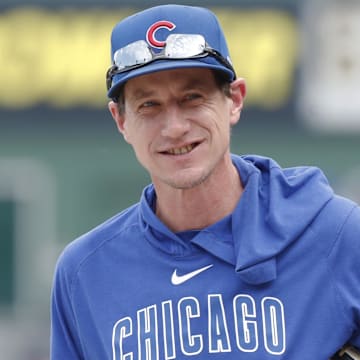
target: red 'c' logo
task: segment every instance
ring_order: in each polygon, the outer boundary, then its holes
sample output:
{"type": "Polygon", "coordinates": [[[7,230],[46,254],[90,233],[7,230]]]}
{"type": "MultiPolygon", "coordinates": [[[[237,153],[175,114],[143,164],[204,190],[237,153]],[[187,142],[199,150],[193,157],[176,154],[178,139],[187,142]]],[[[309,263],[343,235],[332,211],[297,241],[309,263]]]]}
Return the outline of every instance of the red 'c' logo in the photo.
{"type": "Polygon", "coordinates": [[[163,48],[165,45],[165,41],[160,41],[156,39],[156,33],[159,29],[163,28],[167,29],[171,32],[174,28],[175,30],[176,25],[170,21],[162,20],[163,21],[158,21],[149,27],[146,34],[146,39],[148,43],[152,46],[156,48],[163,48]]]}

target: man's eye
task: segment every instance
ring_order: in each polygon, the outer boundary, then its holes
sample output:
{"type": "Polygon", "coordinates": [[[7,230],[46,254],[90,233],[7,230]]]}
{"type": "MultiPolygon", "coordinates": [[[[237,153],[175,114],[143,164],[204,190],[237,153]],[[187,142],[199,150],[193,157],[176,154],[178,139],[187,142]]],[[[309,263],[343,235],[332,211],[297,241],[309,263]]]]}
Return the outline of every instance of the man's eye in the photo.
{"type": "Polygon", "coordinates": [[[201,95],[197,93],[191,93],[189,95],[188,93],[185,97],[185,100],[189,101],[199,99],[201,98],[201,95]]]}
{"type": "Polygon", "coordinates": [[[158,104],[154,101],[147,101],[141,104],[142,109],[143,108],[146,108],[155,106],[158,104]]]}

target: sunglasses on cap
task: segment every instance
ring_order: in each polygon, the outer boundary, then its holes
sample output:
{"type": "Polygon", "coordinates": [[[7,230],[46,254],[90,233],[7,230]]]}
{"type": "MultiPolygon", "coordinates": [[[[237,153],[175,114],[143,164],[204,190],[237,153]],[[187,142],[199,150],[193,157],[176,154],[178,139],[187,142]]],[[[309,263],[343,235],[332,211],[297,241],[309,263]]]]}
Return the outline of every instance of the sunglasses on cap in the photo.
{"type": "Polygon", "coordinates": [[[192,34],[171,34],[166,38],[165,46],[162,51],[158,53],[154,53],[150,46],[143,40],[141,40],[131,43],[124,47],[119,49],[114,53],[113,64],[108,70],[106,74],[106,82],[108,91],[111,88],[113,77],[118,74],[133,70],[158,60],[173,60],[203,58],[201,57],[212,56],[223,65],[235,74],[235,71],[231,63],[216,50],[212,48],[207,44],[205,39],[202,35],[192,34]]]}

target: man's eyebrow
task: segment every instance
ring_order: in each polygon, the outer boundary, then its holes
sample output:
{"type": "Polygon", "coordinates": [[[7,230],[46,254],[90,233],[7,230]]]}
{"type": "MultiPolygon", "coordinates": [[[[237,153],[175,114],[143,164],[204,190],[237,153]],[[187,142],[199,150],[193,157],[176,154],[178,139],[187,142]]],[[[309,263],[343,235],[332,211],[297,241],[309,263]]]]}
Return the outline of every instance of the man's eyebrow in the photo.
{"type": "Polygon", "coordinates": [[[140,100],[147,97],[151,96],[155,94],[155,91],[151,90],[145,90],[141,88],[137,88],[131,95],[131,99],[132,98],[135,100],[140,100]]]}
{"type": "Polygon", "coordinates": [[[202,89],[207,88],[207,85],[200,79],[192,79],[182,87],[182,90],[202,89]]]}

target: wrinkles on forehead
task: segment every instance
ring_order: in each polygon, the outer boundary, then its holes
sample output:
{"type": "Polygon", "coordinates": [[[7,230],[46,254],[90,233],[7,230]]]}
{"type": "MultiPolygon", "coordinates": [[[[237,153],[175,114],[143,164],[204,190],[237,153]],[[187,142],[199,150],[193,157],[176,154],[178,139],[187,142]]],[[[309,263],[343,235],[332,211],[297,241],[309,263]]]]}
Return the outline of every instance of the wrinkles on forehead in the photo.
{"type": "Polygon", "coordinates": [[[204,71],[184,71],[180,72],[170,71],[166,73],[161,73],[145,75],[131,80],[126,84],[126,95],[130,97],[133,100],[137,100],[153,96],[164,90],[168,92],[184,92],[196,89],[197,90],[204,90],[208,89],[210,85],[214,84],[214,77],[211,71],[206,70],[204,71]]]}

